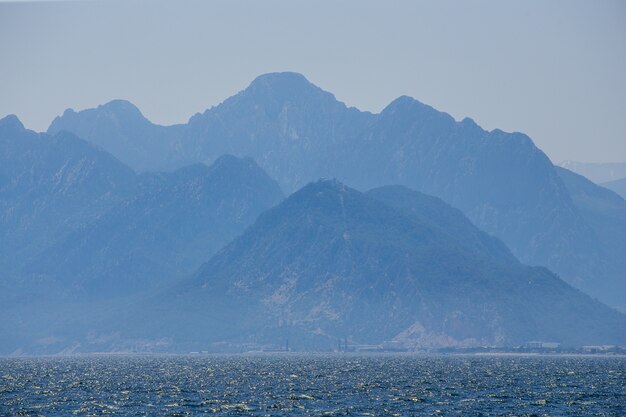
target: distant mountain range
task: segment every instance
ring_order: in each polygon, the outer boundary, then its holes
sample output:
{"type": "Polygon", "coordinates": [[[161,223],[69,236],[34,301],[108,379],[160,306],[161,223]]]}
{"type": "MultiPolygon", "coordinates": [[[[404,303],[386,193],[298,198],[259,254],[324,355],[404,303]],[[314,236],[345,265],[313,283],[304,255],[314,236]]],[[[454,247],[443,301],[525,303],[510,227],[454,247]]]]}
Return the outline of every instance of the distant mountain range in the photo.
{"type": "Polygon", "coordinates": [[[594,163],[571,161],[564,161],[559,164],[560,166],[585,177],[597,184],[601,184],[626,178],[626,162],[608,163],[594,163]]]}
{"type": "Polygon", "coordinates": [[[612,239],[603,235],[607,228],[597,227],[585,218],[549,159],[523,134],[483,130],[469,118],[458,122],[448,115],[406,96],[396,99],[379,114],[363,112],[337,101],[333,95],[309,83],[302,75],[293,73],[275,73],[259,76],[247,88],[219,105],[192,117],[187,124],[164,127],[152,124],[130,103],[117,100],[97,108],[78,112],[67,110],[62,116],[55,119],[48,130],[50,134],[69,131],[109,151],[138,170],[172,169],[193,163],[213,161],[225,153],[252,158],[289,193],[321,177],[336,178],[360,190],[386,185],[398,184],[438,197],[461,210],[481,229],[503,240],[515,255],[524,263],[547,266],[569,282],[611,305],[626,308],[626,297],[615,289],[607,290],[602,282],[623,282],[626,272],[612,254],[614,249],[626,251],[626,247],[607,249],[603,242],[612,239]]]}
{"type": "Polygon", "coordinates": [[[64,292],[71,288],[82,297],[89,294],[101,296],[111,291],[127,294],[135,290],[144,290],[192,273],[199,265],[253,222],[261,212],[279,202],[284,197],[279,187],[252,159],[242,159],[227,155],[219,158],[209,167],[199,163],[170,173],[138,175],[107,153],[64,131],[52,136],[28,131],[14,118],[0,120],[0,138],[3,144],[0,160],[0,204],[3,236],[2,259],[4,274],[36,277],[47,282],[60,281],[64,292]]]}
{"type": "Polygon", "coordinates": [[[569,285],[546,268],[526,265],[546,265],[572,284],[611,306],[626,306],[626,203],[619,195],[551,162],[524,134],[483,130],[468,118],[460,122],[413,99],[402,96],[377,115],[349,108],[296,73],[262,75],[243,91],[179,126],[152,125],[132,104],[120,100],[77,113],[68,109],[44,134],[27,130],[14,115],[0,120],[0,354],[118,351],[186,352],[192,350],[237,351],[274,347],[288,339],[295,350],[329,350],[344,342],[413,349],[456,346],[515,345],[536,339],[572,344],[626,344],[626,317],[569,285]]]}
{"type": "Polygon", "coordinates": [[[534,340],[557,341],[567,346],[586,344],[626,344],[626,317],[575,289],[544,268],[523,266],[501,242],[479,230],[460,212],[438,199],[398,186],[378,188],[364,194],[333,180],[323,180],[307,185],[275,207],[264,212],[245,232],[208,260],[193,276],[141,297],[91,301],[87,306],[77,302],[36,329],[36,336],[22,342],[30,353],[109,351],[239,351],[283,348],[287,342],[292,350],[334,350],[339,344],[383,346],[388,349],[425,349],[446,347],[515,346],[534,340]]]}
{"type": "Polygon", "coordinates": [[[135,186],[135,173],[109,154],[67,132],[63,132],[53,136],[33,132],[25,129],[16,117],[10,116],[0,120],[0,275],[2,284],[6,286],[0,297],[9,297],[23,285],[46,294],[54,283],[45,276],[37,276],[25,281],[22,269],[36,259],[42,252],[74,230],[97,219],[132,193],[135,186]]]}
{"type": "Polygon", "coordinates": [[[149,293],[191,274],[213,254],[245,229],[263,211],[278,203],[283,197],[280,187],[250,159],[222,156],[209,167],[198,163],[169,173],[139,175],[106,152],[65,131],[52,136],[26,130],[15,116],[0,120],[0,310],[3,318],[0,324],[0,340],[15,342],[2,334],[16,334],[9,330],[19,323],[21,331],[36,335],[36,328],[46,331],[48,320],[64,321],[70,315],[88,315],[93,302],[111,300],[149,293]],[[70,306],[83,303],[79,314],[70,306]]]}
{"type": "Polygon", "coordinates": [[[264,213],[253,226],[207,262],[195,276],[152,300],[152,316],[158,315],[158,321],[137,313],[136,337],[170,336],[187,349],[214,349],[225,344],[237,346],[278,346],[288,338],[293,349],[333,349],[342,339],[354,344],[379,344],[399,348],[425,348],[450,346],[516,345],[531,340],[556,340],[567,345],[586,343],[626,343],[626,317],[612,310],[569,286],[544,268],[533,268],[521,265],[499,241],[478,230],[463,215],[440,200],[400,187],[385,187],[363,194],[334,180],[326,180],[307,185],[274,208],[264,213]]]}
{"type": "Polygon", "coordinates": [[[611,292],[615,293],[614,302],[618,303],[622,294],[626,294],[626,281],[624,273],[626,269],[626,259],[623,254],[626,253],[626,202],[621,196],[610,190],[597,185],[586,178],[560,167],[556,167],[557,172],[563,181],[577,209],[585,221],[594,231],[597,237],[600,250],[606,260],[611,260],[598,265],[602,268],[596,271],[598,277],[603,277],[594,282],[597,287],[596,294],[607,294],[611,292]]]}
{"type": "Polygon", "coordinates": [[[138,178],[135,192],[98,219],[79,228],[40,254],[37,259],[29,263],[28,272],[36,275],[69,276],[81,285],[81,295],[101,297],[110,293],[126,295],[173,282],[194,272],[201,263],[240,233],[264,210],[278,203],[283,198],[280,189],[251,159],[222,156],[210,166],[197,164],[166,174],[146,174],[138,178]]]}
{"type": "Polygon", "coordinates": [[[616,180],[607,182],[601,184],[602,186],[611,190],[618,194],[623,198],[626,199],[626,178],[616,180]]]}
{"type": "Polygon", "coordinates": [[[587,163],[571,161],[565,161],[558,165],[561,167],[585,177],[595,183],[603,187],[612,190],[626,200],[626,162],[618,163],[587,163]]]}
{"type": "Polygon", "coordinates": [[[63,130],[69,131],[108,151],[121,161],[139,172],[146,171],[155,171],[180,167],[186,164],[172,164],[165,162],[176,156],[177,150],[172,146],[178,138],[183,135],[185,129],[184,125],[164,126],[156,125],[147,120],[135,106],[125,100],[115,100],[95,109],[86,110],[76,113],[70,109],[66,110],[61,117],[56,118],[48,129],[48,133],[53,135],[63,130]]]}

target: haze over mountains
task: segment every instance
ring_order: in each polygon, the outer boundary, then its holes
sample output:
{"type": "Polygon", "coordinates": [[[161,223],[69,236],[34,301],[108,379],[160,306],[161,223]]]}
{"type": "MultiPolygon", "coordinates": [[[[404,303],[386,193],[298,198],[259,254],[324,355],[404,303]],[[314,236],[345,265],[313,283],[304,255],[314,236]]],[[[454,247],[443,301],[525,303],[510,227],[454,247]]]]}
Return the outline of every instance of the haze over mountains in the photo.
{"type": "Polygon", "coordinates": [[[188,124],[165,127],[150,124],[131,103],[117,101],[78,113],[68,110],[50,125],[49,134],[67,130],[106,149],[138,170],[162,170],[199,162],[211,162],[224,153],[253,158],[288,194],[309,182],[322,177],[336,178],[360,190],[386,185],[398,184],[439,197],[461,210],[481,229],[501,239],[522,262],[549,267],[567,281],[611,305],[624,308],[626,304],[624,293],[615,288],[611,291],[601,290],[598,282],[623,282],[626,272],[613,255],[615,251],[626,250],[626,246],[606,247],[605,229],[596,227],[585,219],[550,160],[523,134],[483,130],[469,118],[458,123],[450,116],[408,97],[401,97],[391,103],[378,115],[345,106],[332,95],[309,83],[302,75],[293,73],[274,73],[260,76],[247,88],[221,104],[191,118],[188,124]]]}
{"type": "MultiPolygon", "coordinates": [[[[41,252],[76,228],[95,220],[129,195],[134,187],[135,173],[109,154],[67,132],[52,136],[26,130],[15,116],[10,116],[0,120],[0,137],[2,141],[0,152],[0,230],[2,234],[0,255],[2,282],[7,290],[2,292],[3,299],[20,285],[30,286],[27,280],[22,279],[22,269],[28,267],[41,252]]],[[[46,277],[36,276],[37,285],[31,286],[45,293],[50,282],[46,277]]]]}
{"type": "Polygon", "coordinates": [[[597,184],[601,184],[626,178],[626,162],[606,163],[589,163],[573,161],[563,161],[558,165],[585,177],[597,184]]]}
{"type": "Polygon", "coordinates": [[[196,164],[168,173],[138,175],[107,153],[66,132],[51,136],[25,130],[17,121],[3,119],[0,130],[3,140],[2,175],[3,264],[11,266],[4,273],[33,275],[46,280],[64,280],[64,290],[69,279],[81,284],[81,296],[93,284],[100,292],[113,290],[127,293],[132,287],[145,288],[192,273],[198,266],[255,220],[259,213],[279,202],[283,197],[281,190],[251,159],[240,159],[228,155],[218,158],[212,166],[196,164]],[[11,130],[1,128],[12,121],[11,130]]]}
{"type": "Polygon", "coordinates": [[[172,282],[193,273],[198,266],[255,220],[259,213],[282,200],[280,188],[250,159],[243,160],[227,155],[219,158],[209,167],[200,163],[165,174],[152,174],[140,176],[134,194],[96,220],[78,229],[39,255],[38,259],[30,262],[29,270],[36,274],[69,275],[83,283],[85,293],[100,296],[112,292],[123,295],[172,282]]]}
{"type": "Polygon", "coordinates": [[[622,179],[611,181],[604,183],[601,184],[602,186],[611,190],[618,194],[623,198],[626,199],[626,178],[622,178],[622,179]]]}
{"type": "Polygon", "coordinates": [[[414,349],[449,346],[514,345],[531,340],[554,340],[569,345],[626,343],[626,317],[566,284],[563,279],[610,306],[624,307],[626,298],[626,203],[620,196],[552,163],[524,134],[484,130],[468,118],[460,122],[407,96],[396,99],[378,115],[349,108],[296,73],[263,74],[243,91],[181,125],[161,126],[150,123],[133,104],[119,100],[80,113],[67,109],[44,134],[26,130],[14,115],[0,120],[0,316],[0,353],[41,353],[133,350],[138,351],[241,350],[277,345],[288,338],[296,350],[332,349],[340,339],[414,349]]]}
{"type": "Polygon", "coordinates": [[[3,320],[0,327],[3,343],[15,344],[16,324],[22,322],[21,331],[32,331],[28,340],[39,330],[44,332],[50,320],[63,322],[73,315],[89,315],[94,302],[145,294],[189,275],[214,253],[251,224],[262,211],[278,203],[283,197],[280,187],[250,159],[242,159],[227,155],[220,157],[210,166],[196,164],[168,173],[139,175],[106,152],[65,131],[53,136],[26,130],[14,116],[0,120],[0,228],[1,260],[0,283],[3,320]]]}
{"type": "Polygon", "coordinates": [[[601,186],[609,189],[620,195],[621,197],[626,199],[626,162],[618,163],[586,163],[571,161],[563,161],[560,166],[583,176],[601,186]]]}
{"type": "MultiPolygon", "coordinates": [[[[203,325],[212,330],[196,332],[194,340],[204,337],[205,344],[219,339],[234,340],[240,343],[291,339],[295,348],[300,344],[332,349],[343,336],[353,343],[375,344],[385,342],[392,346],[463,346],[517,344],[536,338],[543,340],[555,338],[568,345],[580,344],[584,339],[599,343],[626,332],[626,322],[623,316],[574,289],[543,268],[524,267],[495,239],[478,230],[457,211],[440,201],[404,188],[381,188],[365,195],[334,180],[309,184],[260,217],[255,224],[202,267],[196,276],[182,285],[169,308],[190,317],[204,317],[203,325]],[[216,325],[225,322],[226,317],[237,317],[235,328],[216,325]],[[569,325],[562,320],[569,316],[569,325]]],[[[201,327],[199,322],[190,321],[188,330],[201,327]]]]}

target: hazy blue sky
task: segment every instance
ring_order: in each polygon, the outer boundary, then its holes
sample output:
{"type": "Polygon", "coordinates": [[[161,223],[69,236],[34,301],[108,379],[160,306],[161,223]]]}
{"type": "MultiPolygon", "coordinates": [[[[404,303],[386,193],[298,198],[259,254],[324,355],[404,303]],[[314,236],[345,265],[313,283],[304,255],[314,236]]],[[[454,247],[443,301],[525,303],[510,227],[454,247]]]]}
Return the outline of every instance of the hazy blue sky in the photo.
{"type": "Polygon", "coordinates": [[[122,97],[135,103],[151,121],[163,124],[181,122],[242,89],[258,74],[274,71],[296,70],[349,105],[377,112],[396,97],[405,93],[458,118],[471,117],[484,127],[526,132],[556,162],[566,159],[589,161],[626,161],[626,1],[375,1],[221,1],[122,1],[26,2],[0,3],[0,116],[15,112],[30,129],[45,130],[52,119],[66,108],[82,109],[122,97]]]}

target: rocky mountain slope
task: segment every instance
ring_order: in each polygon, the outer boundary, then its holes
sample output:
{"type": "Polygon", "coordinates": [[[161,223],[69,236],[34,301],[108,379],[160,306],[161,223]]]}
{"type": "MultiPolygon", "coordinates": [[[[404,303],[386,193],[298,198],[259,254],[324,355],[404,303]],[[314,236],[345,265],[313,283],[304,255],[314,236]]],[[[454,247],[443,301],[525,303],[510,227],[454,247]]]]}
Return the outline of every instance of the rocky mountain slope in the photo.
{"type": "Polygon", "coordinates": [[[194,277],[153,300],[152,311],[158,311],[158,320],[141,317],[134,337],[171,335],[173,344],[189,349],[214,348],[218,346],[249,346],[280,345],[286,338],[294,349],[330,349],[346,338],[352,344],[382,344],[399,347],[423,347],[494,345],[513,345],[533,340],[553,340],[566,344],[597,343],[622,343],[626,336],[626,317],[614,311],[576,290],[545,269],[524,266],[510,256],[502,244],[473,227],[460,212],[448,207],[434,217],[431,208],[446,206],[442,202],[405,189],[381,189],[365,195],[332,179],[308,185],[262,215],[254,225],[206,263],[194,277]],[[380,201],[398,201],[394,208],[380,201]],[[446,217],[453,221],[439,222],[446,217]]]}

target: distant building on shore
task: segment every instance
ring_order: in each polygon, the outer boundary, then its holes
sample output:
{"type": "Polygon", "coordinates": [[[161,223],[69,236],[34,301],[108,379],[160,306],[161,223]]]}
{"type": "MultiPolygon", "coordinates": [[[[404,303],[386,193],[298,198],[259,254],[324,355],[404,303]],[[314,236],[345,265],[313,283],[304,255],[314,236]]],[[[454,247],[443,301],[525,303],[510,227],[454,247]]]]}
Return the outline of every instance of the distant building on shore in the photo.
{"type": "Polygon", "coordinates": [[[552,342],[534,341],[530,341],[526,343],[525,347],[532,349],[556,349],[560,348],[561,344],[557,342],[552,342]]]}
{"type": "Polygon", "coordinates": [[[613,350],[617,347],[613,345],[589,345],[587,346],[582,346],[583,351],[593,353],[611,351],[609,350],[613,350]]]}

